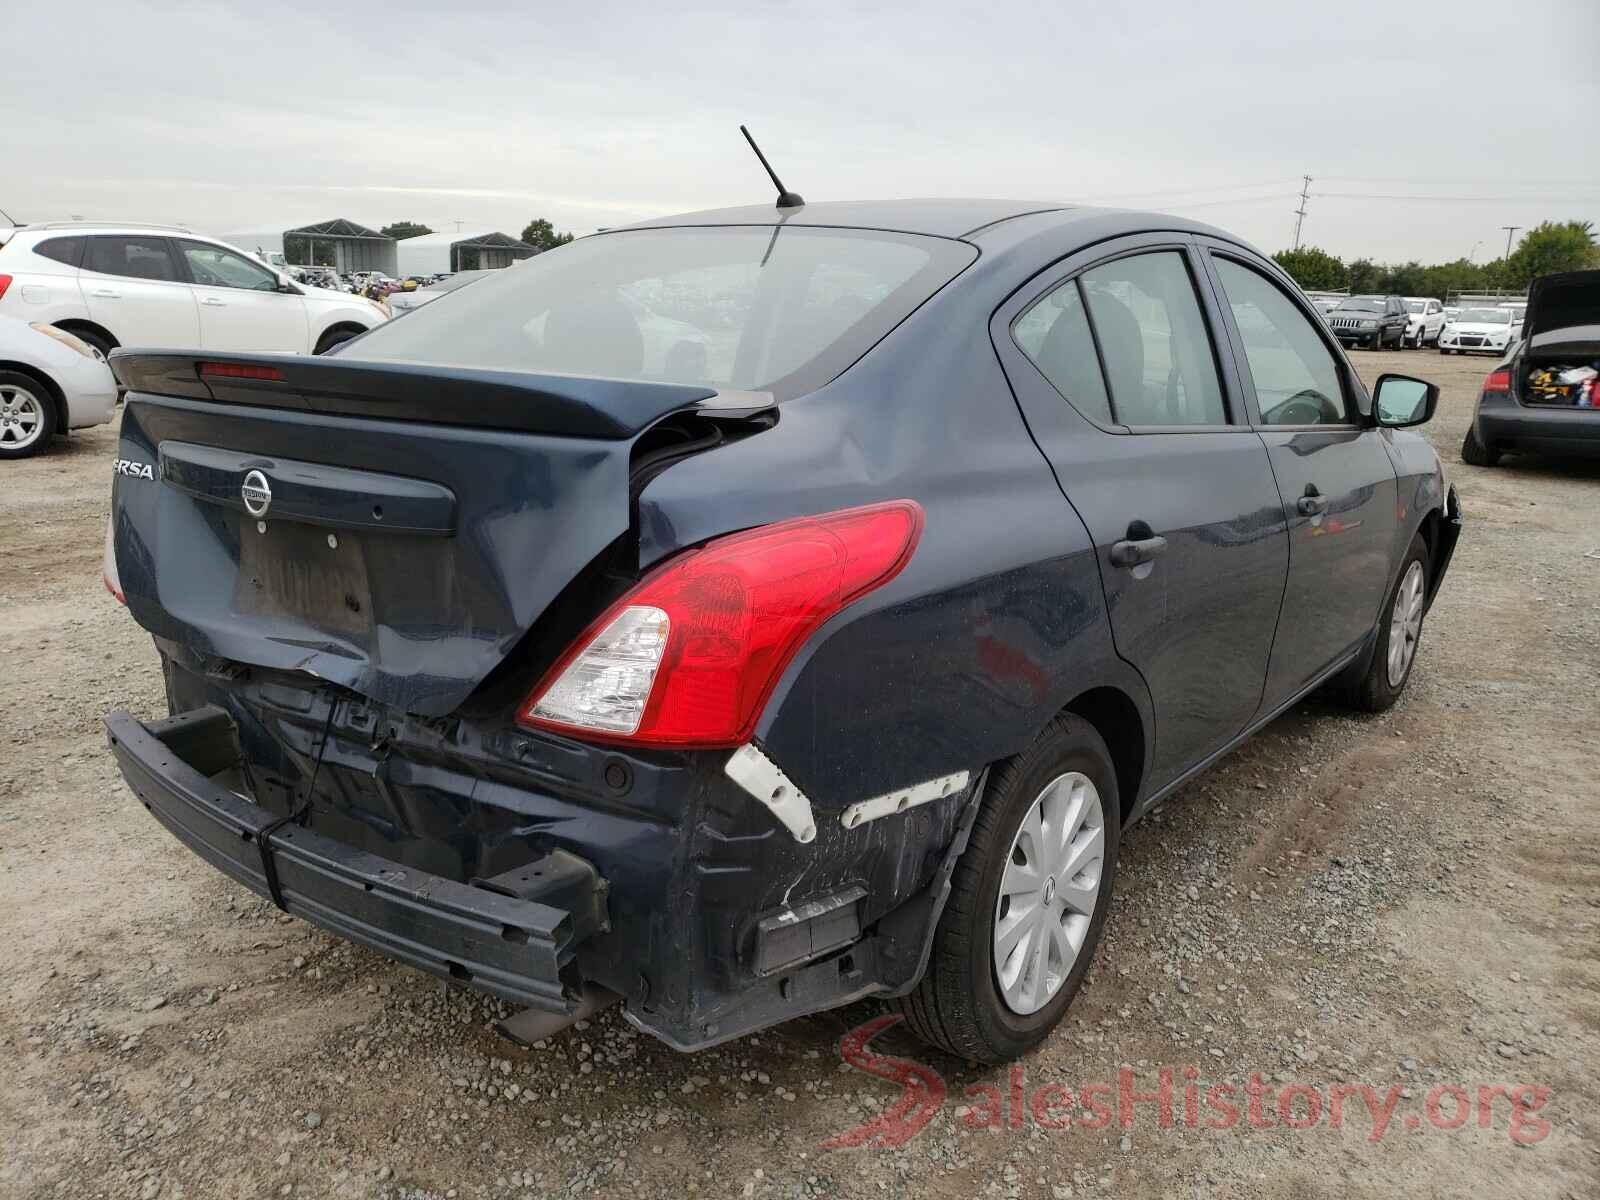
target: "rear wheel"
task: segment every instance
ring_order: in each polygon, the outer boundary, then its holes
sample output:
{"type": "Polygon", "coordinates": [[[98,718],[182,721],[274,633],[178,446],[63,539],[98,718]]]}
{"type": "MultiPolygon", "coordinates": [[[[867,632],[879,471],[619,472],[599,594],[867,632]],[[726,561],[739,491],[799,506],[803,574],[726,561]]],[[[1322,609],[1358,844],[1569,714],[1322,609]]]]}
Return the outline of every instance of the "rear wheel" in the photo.
{"type": "Polygon", "coordinates": [[[22,458],[36,453],[56,431],[56,411],[51,397],[38,381],[16,372],[0,371],[0,459],[22,458]]]}
{"type": "Polygon", "coordinates": [[[952,878],[952,892],[937,929],[926,975],[915,991],[897,1003],[914,1032],[933,1045],[975,1062],[996,1063],[1012,1060],[1043,1040],[1060,1020],[1089,967],[1105,921],[1118,852],[1121,810],[1112,760],[1099,733],[1079,718],[1064,715],[1053,721],[1027,751],[992,770],[967,848],[952,878]]]}
{"type": "Polygon", "coordinates": [[[1475,423],[1469,426],[1462,445],[1461,456],[1464,462],[1470,465],[1485,467],[1492,467],[1498,464],[1500,453],[1484,444],[1480,438],[1475,423]]]}
{"type": "Polygon", "coordinates": [[[1396,702],[1408,682],[1420,638],[1427,602],[1429,559],[1426,543],[1419,534],[1413,538],[1384,608],[1371,660],[1362,676],[1348,682],[1349,698],[1356,707],[1374,713],[1386,710],[1396,702]]]}

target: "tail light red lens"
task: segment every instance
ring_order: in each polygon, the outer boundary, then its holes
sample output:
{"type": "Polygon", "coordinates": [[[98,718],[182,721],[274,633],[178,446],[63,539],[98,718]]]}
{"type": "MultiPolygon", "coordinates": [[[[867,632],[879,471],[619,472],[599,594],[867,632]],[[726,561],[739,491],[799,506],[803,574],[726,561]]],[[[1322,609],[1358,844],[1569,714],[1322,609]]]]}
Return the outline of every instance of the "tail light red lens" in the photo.
{"type": "Polygon", "coordinates": [[[1511,388],[1511,374],[1509,369],[1499,369],[1490,373],[1485,379],[1482,390],[1486,393],[1493,392],[1509,392],[1511,388]]]}
{"type": "Polygon", "coordinates": [[[893,579],[911,558],[923,527],[923,511],[914,501],[902,500],[782,522],[712,541],[656,569],[600,617],[550,670],[519,711],[518,723],[596,740],[665,747],[731,748],[749,740],[772,689],[809,636],[846,606],[893,579]]]}
{"type": "Polygon", "coordinates": [[[201,378],[222,378],[280,382],[284,378],[278,368],[265,365],[222,362],[203,362],[198,365],[201,378]]]}
{"type": "Polygon", "coordinates": [[[13,277],[8,274],[0,274],[0,298],[3,298],[5,294],[12,282],[13,277]]]}

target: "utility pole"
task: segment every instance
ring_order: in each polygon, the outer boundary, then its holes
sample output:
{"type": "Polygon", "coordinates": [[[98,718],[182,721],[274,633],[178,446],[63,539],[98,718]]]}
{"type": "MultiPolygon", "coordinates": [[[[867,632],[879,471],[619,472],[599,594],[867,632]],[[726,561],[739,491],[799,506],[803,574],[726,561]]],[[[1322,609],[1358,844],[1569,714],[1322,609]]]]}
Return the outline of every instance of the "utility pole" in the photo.
{"type": "Polygon", "coordinates": [[[1300,207],[1296,210],[1297,218],[1293,249],[1297,250],[1300,244],[1303,221],[1306,214],[1306,206],[1308,198],[1308,191],[1312,178],[1308,176],[1303,176],[1303,187],[1300,197],[1300,207]]]}
{"type": "Polygon", "coordinates": [[[1514,233],[1522,228],[1514,225],[1500,227],[1507,231],[1506,258],[1508,260],[1511,254],[1512,248],[1512,240],[1514,233]]]}

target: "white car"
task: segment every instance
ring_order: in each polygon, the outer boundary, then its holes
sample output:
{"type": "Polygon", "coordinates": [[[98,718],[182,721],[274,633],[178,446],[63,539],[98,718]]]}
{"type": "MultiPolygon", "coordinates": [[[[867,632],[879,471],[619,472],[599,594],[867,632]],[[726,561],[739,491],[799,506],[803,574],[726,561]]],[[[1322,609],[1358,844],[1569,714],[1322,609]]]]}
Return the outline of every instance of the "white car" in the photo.
{"type": "Polygon", "coordinates": [[[1527,306],[1526,302],[1509,302],[1497,306],[1507,310],[1512,313],[1512,330],[1513,338],[1521,338],[1522,330],[1527,306]]]}
{"type": "Polygon", "coordinates": [[[1437,344],[1446,321],[1443,303],[1437,299],[1420,297],[1404,297],[1408,317],[1405,344],[1419,349],[1428,344],[1437,344]]]}
{"type": "Polygon", "coordinates": [[[63,328],[106,354],[118,346],[257,352],[320,353],[387,320],[387,311],[362,297],[301,285],[230,245],[179,228],[79,223],[28,225],[0,232],[0,314],[63,328]]]}
{"type": "Polygon", "coordinates": [[[1441,354],[1464,353],[1492,353],[1502,356],[1516,338],[1512,326],[1512,314],[1509,309],[1492,307],[1465,308],[1445,325],[1440,335],[1438,344],[1441,354]]]}
{"type": "Polygon", "coordinates": [[[71,334],[48,325],[0,316],[0,459],[22,458],[41,450],[55,433],[110,422],[118,396],[118,385],[104,357],[95,348],[71,334]]]}

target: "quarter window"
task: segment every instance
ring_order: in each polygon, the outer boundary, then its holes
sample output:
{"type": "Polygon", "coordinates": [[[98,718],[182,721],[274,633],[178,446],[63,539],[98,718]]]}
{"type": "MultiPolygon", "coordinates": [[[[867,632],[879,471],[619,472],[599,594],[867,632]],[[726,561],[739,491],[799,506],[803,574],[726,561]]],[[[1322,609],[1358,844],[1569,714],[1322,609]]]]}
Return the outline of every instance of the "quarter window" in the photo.
{"type": "Polygon", "coordinates": [[[1347,417],[1339,371],[1334,357],[1309,321],[1278,287],[1260,273],[1228,259],[1215,258],[1215,265],[1243,345],[1263,422],[1269,425],[1345,424],[1347,417]]]}
{"type": "Polygon", "coordinates": [[[39,243],[34,249],[34,253],[46,258],[75,268],[79,267],[83,255],[84,241],[83,237],[60,237],[48,239],[39,243]]]}
{"type": "Polygon", "coordinates": [[[176,281],[177,277],[165,239],[152,237],[98,236],[89,239],[83,268],[94,272],[138,279],[160,281],[176,281]]]}
{"type": "Polygon", "coordinates": [[[1211,342],[1183,255],[1175,251],[1159,251],[1117,259],[1088,270],[1080,278],[1088,313],[1101,351],[1116,419],[1129,426],[1224,425],[1227,417],[1211,342]]]}
{"type": "Polygon", "coordinates": [[[1086,417],[1108,424],[1114,420],[1078,283],[1069,279],[1038,300],[1015,322],[1012,332],[1018,346],[1065,399],[1086,417]]]}
{"type": "Polygon", "coordinates": [[[279,281],[272,272],[240,255],[219,247],[184,240],[180,245],[193,281],[196,285],[266,291],[276,291],[279,281]]]}

